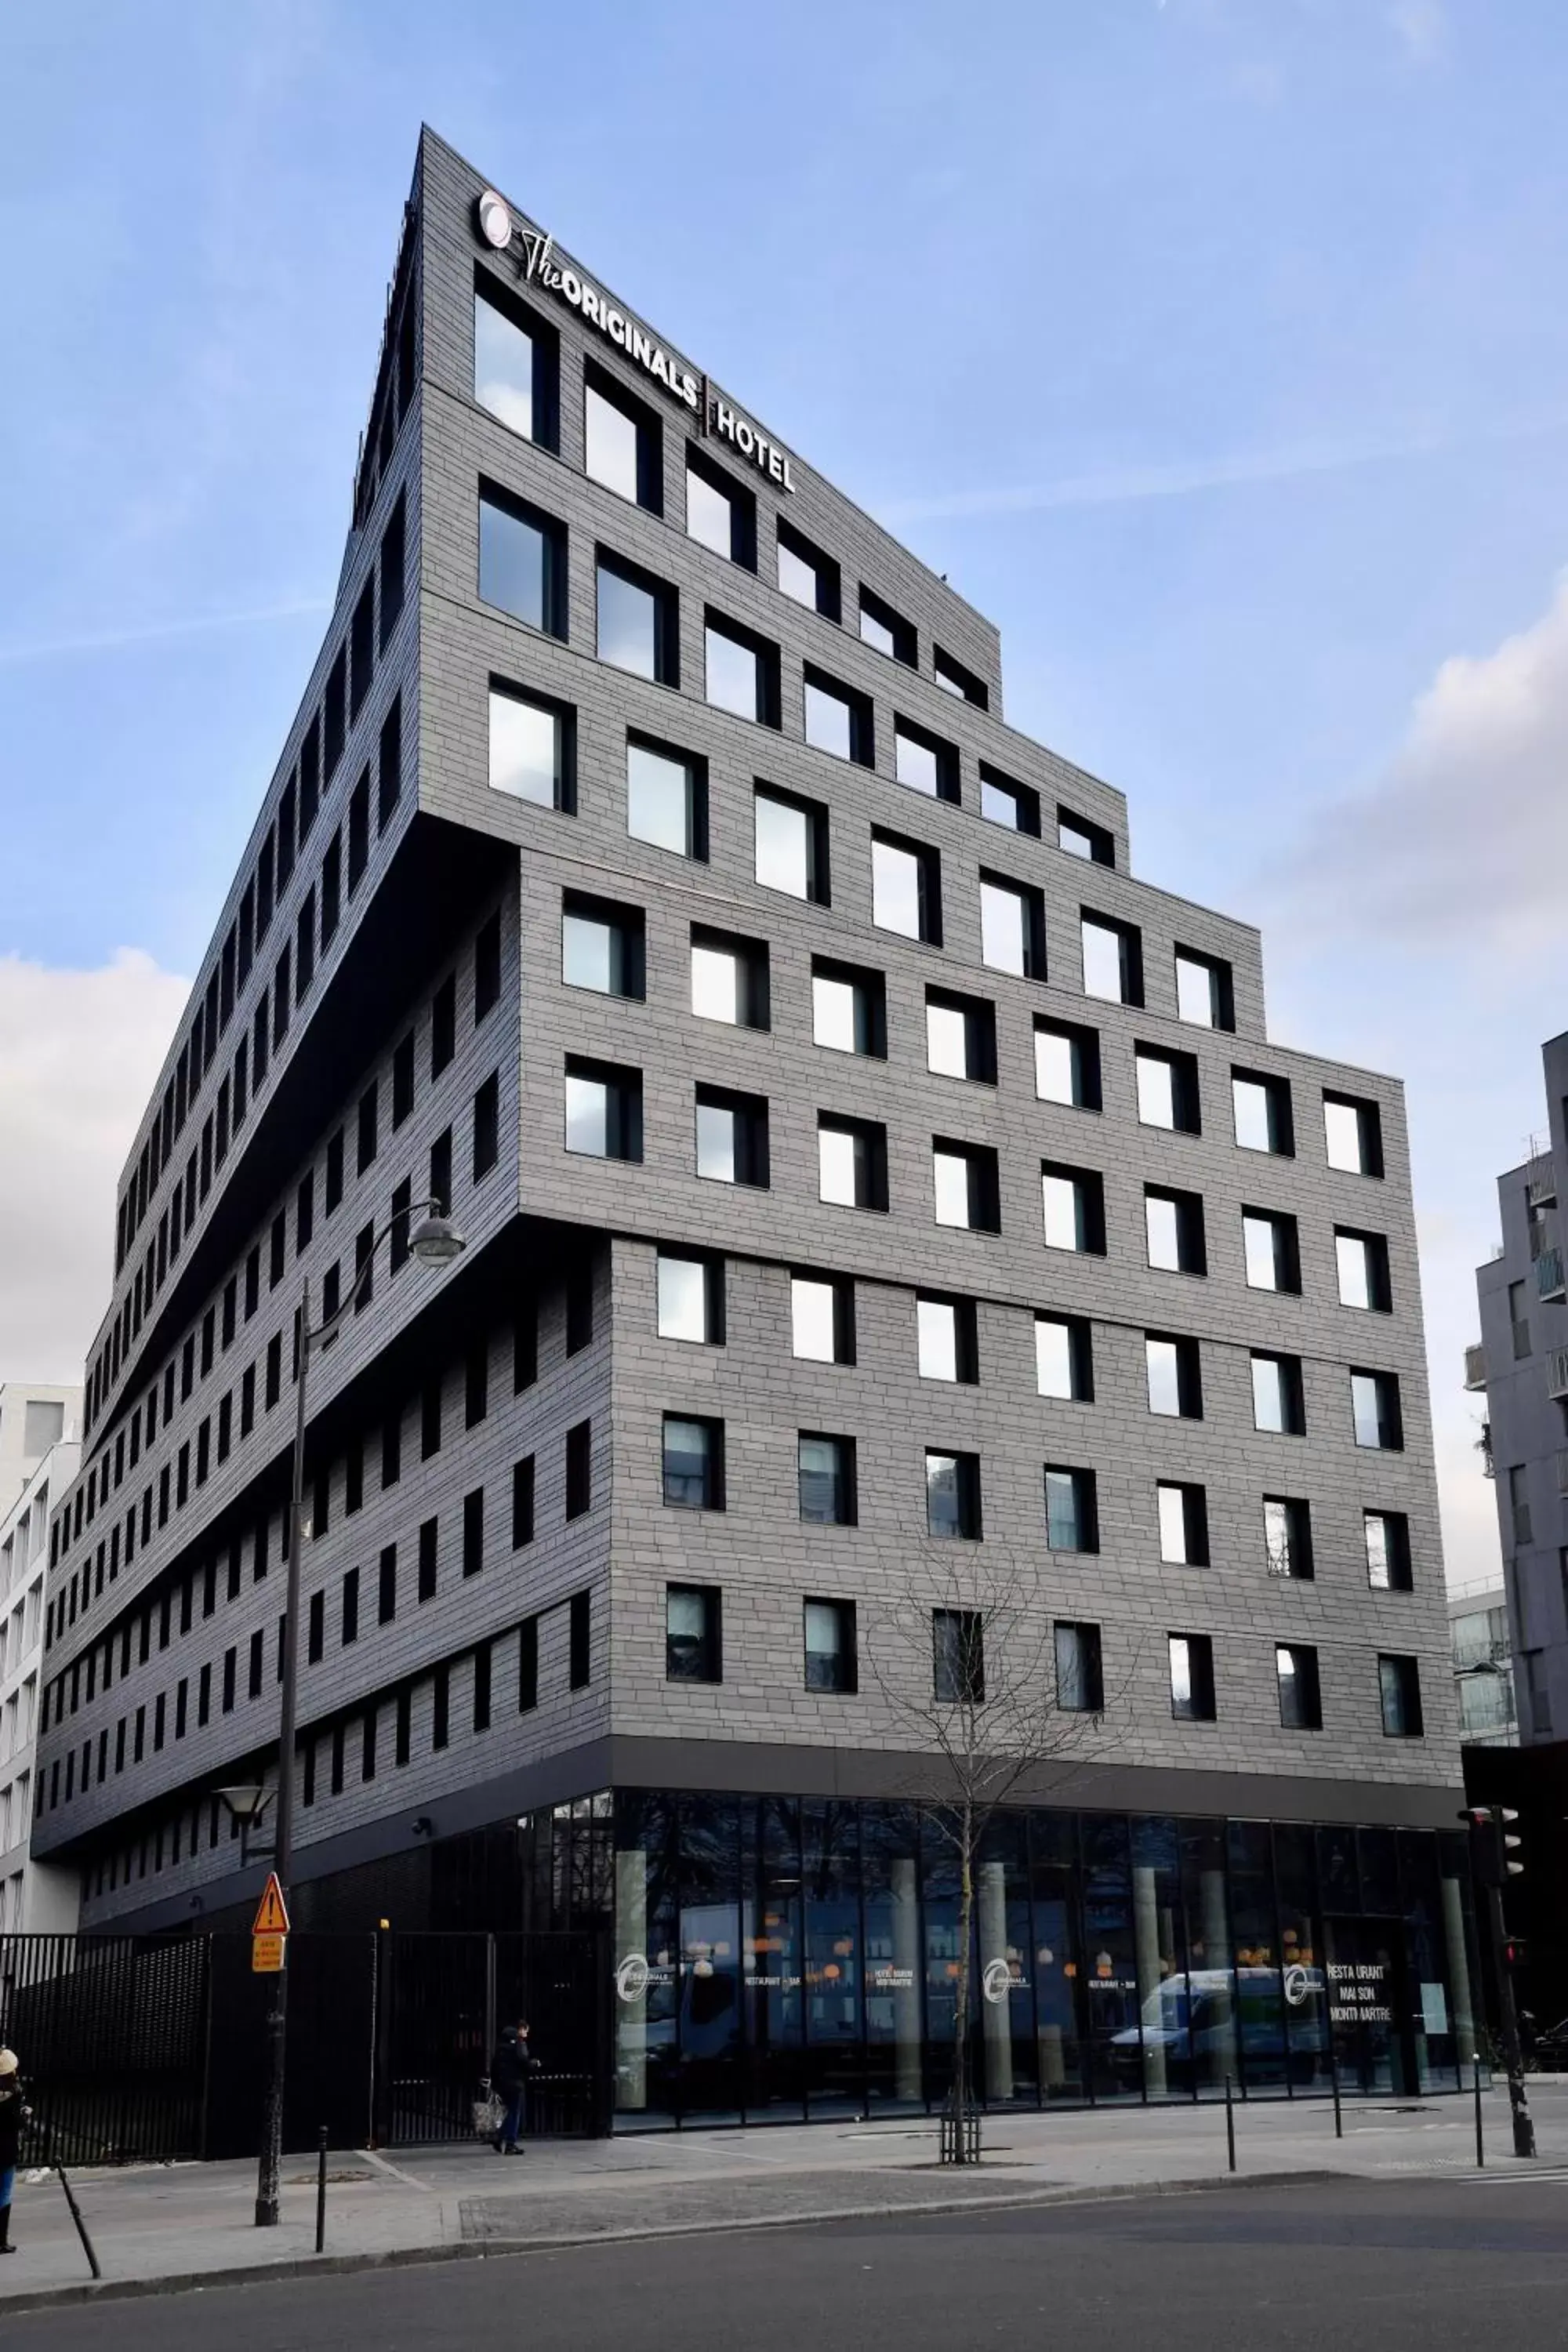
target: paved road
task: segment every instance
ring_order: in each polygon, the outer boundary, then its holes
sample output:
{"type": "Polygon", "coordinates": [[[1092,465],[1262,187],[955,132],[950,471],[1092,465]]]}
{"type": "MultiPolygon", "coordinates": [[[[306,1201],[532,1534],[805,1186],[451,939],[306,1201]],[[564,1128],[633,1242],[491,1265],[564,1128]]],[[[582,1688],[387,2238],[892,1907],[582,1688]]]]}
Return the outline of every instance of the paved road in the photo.
{"type": "Polygon", "coordinates": [[[648,2341],[744,2345],[749,2352],[788,2352],[829,2341],[868,2352],[964,2352],[991,2344],[1079,2343],[1101,2352],[1213,2352],[1215,2344],[1268,2344],[1277,2352],[1462,2352],[1500,2339],[1531,2352],[1568,2339],[1568,2180],[1496,2177],[1495,2180],[1350,2181],[1110,2201],[1002,2213],[731,2233],[276,2283],[16,2315],[5,2322],[5,2352],[484,2352],[488,2347],[618,2352],[648,2341]]]}

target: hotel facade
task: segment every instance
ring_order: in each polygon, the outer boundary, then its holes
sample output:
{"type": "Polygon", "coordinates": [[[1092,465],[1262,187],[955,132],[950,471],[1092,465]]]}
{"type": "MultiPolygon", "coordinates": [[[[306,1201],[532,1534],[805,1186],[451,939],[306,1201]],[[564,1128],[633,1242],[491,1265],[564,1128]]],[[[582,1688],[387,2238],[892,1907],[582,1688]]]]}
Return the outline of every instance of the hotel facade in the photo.
{"type": "Polygon", "coordinates": [[[953,2043],[957,1893],[932,1726],[1030,1682],[1040,1750],[988,1830],[979,1871],[973,1994],[982,2092],[993,2103],[1326,2093],[1336,2051],[1346,2087],[1452,2087],[1472,2047],[1469,1903],[1403,1104],[1398,1083],[1270,1044],[1257,932],[1134,877],[1123,796],[1005,724],[997,631],[428,131],[405,219],[335,610],[120,1187],[114,1295],[89,1365],[85,1448],[51,1557],[34,1853],[80,1870],[84,1929],[245,1926],[258,1885],[216,1791],[275,1774],[296,1320],[353,1307],[311,1366],[302,1610],[296,1927],[599,1931],[616,2126],[915,2109],[942,2097],[953,2043]],[[450,1207],[467,1248],[438,1270],[409,1255],[409,1228],[428,1199],[450,1207]]]}

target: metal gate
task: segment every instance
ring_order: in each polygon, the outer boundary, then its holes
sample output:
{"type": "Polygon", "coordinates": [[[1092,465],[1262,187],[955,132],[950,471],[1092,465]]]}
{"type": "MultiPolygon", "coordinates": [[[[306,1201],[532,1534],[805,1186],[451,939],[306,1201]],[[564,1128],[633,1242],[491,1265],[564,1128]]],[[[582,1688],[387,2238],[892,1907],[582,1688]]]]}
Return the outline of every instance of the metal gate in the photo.
{"type": "Polygon", "coordinates": [[[0,1936],[0,2034],[20,2055],[35,2121],[24,2131],[23,2161],[59,2160],[79,2164],[192,2157],[202,2152],[209,1974],[207,1939],[170,1942],[145,1938],[55,1935],[0,1936]]]}
{"type": "Polygon", "coordinates": [[[598,1936],[587,1932],[525,1934],[398,1934],[383,1938],[376,2116],[378,2138],[395,2146],[471,2137],[471,2107],[502,2026],[527,2018],[542,2072],[531,2081],[529,2129],[545,2136],[587,2136],[605,2129],[606,1953],[598,1936]]]}
{"type": "MultiPolygon", "coordinates": [[[[289,1937],[283,2145],[287,2154],[314,2149],[323,2126],[333,2147],[363,2147],[372,2134],[376,2032],[376,1952],[373,1935],[305,1932],[289,1937]]],[[[266,2025],[273,1980],[252,1973],[249,1937],[222,1934],[210,1938],[212,1999],[204,2155],[212,2158],[255,2154],[264,2104],[268,2052],[266,2025]]]]}

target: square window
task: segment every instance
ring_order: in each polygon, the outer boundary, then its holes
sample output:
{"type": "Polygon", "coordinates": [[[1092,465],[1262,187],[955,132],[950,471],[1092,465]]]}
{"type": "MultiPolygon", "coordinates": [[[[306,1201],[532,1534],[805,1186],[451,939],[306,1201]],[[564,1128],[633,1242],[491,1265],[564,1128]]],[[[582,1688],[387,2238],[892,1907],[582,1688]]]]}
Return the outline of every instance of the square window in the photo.
{"type": "Polygon", "coordinates": [[[926,994],[928,1066],[933,1073],[991,1085],[996,1083],[995,1015],[994,1006],[986,1001],[928,988],[926,994]]]}
{"type": "Polygon", "coordinates": [[[1215,1716],[1212,1638],[1205,1635],[1171,1634],[1168,1638],[1169,1670],[1172,1715],[1178,1721],[1213,1721],[1215,1716]]]}
{"type": "Polygon", "coordinates": [[[1228,963],[1177,946],[1175,952],[1178,1016],[1184,1021],[1215,1029],[1231,1031],[1235,1028],[1234,1001],[1231,968],[1228,963]]]}
{"type": "Polygon", "coordinates": [[[695,1096],[697,1176],[709,1181],[765,1188],[769,1185],[768,1108],[763,1098],[699,1085],[695,1096]]]}
{"type": "Polygon", "coordinates": [[[862,584],[859,593],[859,635],[862,642],[912,668],[918,664],[918,641],[916,628],[882,598],[862,584]]]}
{"type": "Polygon", "coordinates": [[[821,906],[830,904],[829,821],[826,807],[759,786],[754,794],[755,840],[755,878],[760,885],[821,906]]]}
{"type": "Polygon", "coordinates": [[[1151,1413],[1167,1417],[1203,1418],[1199,1342],[1192,1338],[1174,1338],[1148,1334],[1145,1339],[1148,1404],[1151,1413]]]}
{"type": "Polygon", "coordinates": [[[1180,1482],[1159,1482],[1156,1487],[1161,1560],[1168,1564],[1204,1566],[1209,1565],[1208,1534],[1205,1491],[1202,1486],[1180,1482]]]}
{"type": "Polygon", "coordinates": [[[770,1026],[769,952],[765,943],[694,926],[691,934],[691,1010],[696,1016],[721,1023],[765,1030],[770,1026]]]}
{"type": "Polygon", "coordinates": [[[1403,1450],[1403,1434],[1398,1381],[1392,1373],[1352,1370],[1350,1376],[1355,1443],[1359,1446],[1378,1450],[1403,1450]]]}
{"type": "Polygon", "coordinates": [[[597,1158],[640,1161],[642,1157],[642,1099],[640,1072],[568,1056],[564,1082],[565,1118],[564,1142],[566,1150],[597,1158]]]}
{"type": "Polygon", "coordinates": [[[1090,1028],[1037,1019],[1034,1025],[1036,1097],[1095,1111],[1101,1108],[1100,1055],[1098,1032],[1090,1028]]]}
{"type": "Polygon", "coordinates": [[[1266,1565],[1270,1574],[1296,1580],[1312,1580],[1315,1574],[1310,1505],[1300,1498],[1264,1496],[1263,1504],[1266,1565]]]}
{"type": "Polygon", "coordinates": [[[646,984],[645,928],[643,911],[569,891],[563,896],[563,983],[608,995],[642,1000],[646,984]]]}
{"type": "Polygon", "coordinates": [[[680,1417],[666,1414],[663,1423],[663,1498],[666,1506],[701,1510],[719,1510],[724,1507],[723,1466],[723,1423],[714,1420],[680,1417]]]}
{"type": "Polygon", "coordinates": [[[574,803],[573,752],[575,731],[572,714],[563,706],[548,704],[492,685],[489,698],[489,782],[491,789],[542,806],[571,813],[574,803]]]}
{"type": "Polygon", "coordinates": [[[983,871],[980,877],[982,961],[988,967],[1043,982],[1047,976],[1045,922],[1043,894],[1034,887],[1018,885],[983,871]]]}
{"type": "Polygon", "coordinates": [[[1065,1401],[1093,1402],[1091,1329],[1084,1318],[1041,1314],[1035,1318],[1037,1389],[1039,1395],[1065,1401]]]}
{"type": "Polygon", "coordinates": [[[1046,1466],[1044,1480],[1047,1547],[1051,1549],[1095,1554],[1100,1550],[1096,1474],[1090,1469],[1046,1466]]]}
{"type": "Polygon", "coordinates": [[[984,820],[1015,831],[1037,837],[1040,832],[1040,805],[1038,793],[982,762],[979,768],[980,792],[980,813],[984,820]]]}
{"type": "Polygon", "coordinates": [[[1387,1241],[1384,1236],[1336,1226],[1334,1233],[1340,1301],[1342,1305],[1365,1311],[1390,1312],[1392,1305],[1387,1241]]]}
{"type": "Polygon", "coordinates": [[[1248,1287],[1295,1295],[1300,1292],[1300,1271],[1297,1219],[1289,1214],[1244,1207],[1242,1220],[1246,1279],[1248,1287]]]}
{"type": "Polygon", "coordinates": [[[1325,1091],[1323,1098],[1327,1163],[1335,1169],[1377,1178],[1384,1175],[1380,1110],[1376,1102],[1325,1091]]]}
{"type": "Polygon", "coordinates": [[[1320,1729],[1322,1725],[1317,1649],[1306,1644],[1279,1644],[1276,1649],[1276,1667],[1281,1727],[1289,1729],[1320,1729]]]}
{"type": "Polygon", "coordinates": [[[895,776],[900,785],[956,805],[960,799],[959,756],[956,747],[916,726],[913,722],[897,716],[894,727],[895,776]]]}
{"type": "Polygon", "coordinates": [[[819,1198],[825,1202],[884,1213],[888,1205],[886,1131],[880,1124],[822,1114],[818,1118],[819,1169],[819,1198]]]}
{"type": "Polygon", "coordinates": [[[721,1594],[717,1588],[671,1584],[667,1587],[667,1640],[666,1668],[668,1679],[712,1684],[721,1681],[721,1594]]]}
{"type": "Polygon", "coordinates": [[[795,1275],[791,1279],[792,1353],[798,1360],[852,1365],[856,1360],[852,1284],[848,1278],[795,1275]]]}
{"type": "Polygon", "coordinates": [[[933,648],[933,677],[938,688],[984,710],[988,708],[989,695],[984,682],[938,646],[933,648]]]}
{"type": "Polygon", "coordinates": [[[1299,1435],[1306,1433],[1300,1360],[1292,1356],[1254,1352],[1250,1360],[1255,1425],[1261,1432],[1299,1435]]]}
{"type": "Polygon", "coordinates": [[[511,430],[553,451],[558,440],[559,339],[557,333],[511,296],[509,289],[491,281],[482,282],[477,268],[474,307],[474,398],[511,430]]]}
{"type": "Polygon", "coordinates": [[[1408,1520],[1405,1514],[1383,1511],[1364,1511],[1363,1516],[1364,1544],[1369,1584],[1374,1591],[1408,1591],[1414,1589],[1408,1520]]]}
{"type": "Polygon", "coordinates": [[[1144,999],[1141,931],[1137,927],[1082,911],[1080,924],[1084,993],[1131,1006],[1142,1006],[1144,999]]]}
{"type": "Polygon", "coordinates": [[[872,835],[872,919],[875,926],[940,947],[942,938],[939,857],[936,850],[875,831],[872,835]]]}
{"type": "Polygon", "coordinates": [[[1276,1076],[1232,1069],[1234,1131],[1237,1147],[1280,1156],[1294,1156],[1294,1138],[1289,1082],[1276,1076]]]}
{"type": "Polygon", "coordinates": [[[933,1696],[941,1703],[977,1706],[984,1702],[985,1691],[983,1619],[979,1612],[941,1609],[932,1612],[933,1658],[933,1696]]]}
{"type": "Polygon", "coordinates": [[[815,1043],[835,1051],[886,1058],[885,983],[881,973],[813,958],[813,1032],[815,1043]]]}
{"type": "Polygon", "coordinates": [[[753,571],[756,567],[755,498],[699,450],[688,446],[686,479],[687,536],[723,557],[753,571]]]}
{"type": "Polygon", "coordinates": [[[481,601],[544,633],[564,640],[567,627],[566,539],[558,521],[491,485],[482,483],[479,497],[479,592],[481,601]]]}
{"type": "Polygon", "coordinates": [[[681,856],[705,862],[708,853],[706,764],[663,747],[628,737],[626,753],[627,835],[681,856]]]}
{"type": "Polygon", "coordinates": [[[989,1147],[932,1138],[932,1165],[936,1223],[941,1225],[998,1233],[1001,1228],[997,1154],[989,1147]]]}
{"type": "Polygon", "coordinates": [[[977,1322],[974,1301],[916,1295],[919,1372],[922,1379],[971,1384],[978,1381],[977,1322]]]}
{"type": "Polygon", "coordinates": [[[797,1475],[800,1520],[812,1524],[848,1526],[856,1525],[855,1447],[852,1438],[800,1433],[797,1443],[797,1475]]]}
{"type": "Polygon", "coordinates": [[[661,436],[658,420],[609,378],[591,369],[584,370],[584,470],[592,479],[655,513],[662,512],[661,436]]]}
{"type": "Polygon", "coordinates": [[[1194,1056],[1138,1045],[1134,1051],[1135,1078],[1140,1123],[1152,1127],[1195,1134],[1202,1131],[1197,1066],[1194,1056]]]}
{"type": "Polygon", "coordinates": [[[1418,1663],[1415,1656],[1379,1655],[1378,1667],[1383,1728],[1385,1737],[1418,1739],[1424,1734],[1418,1663]]]}
{"type": "Polygon", "coordinates": [[[804,728],[805,742],[839,758],[868,767],[874,765],[874,738],[872,707],[868,699],[807,666],[804,673],[804,728]]]}
{"type": "Polygon", "coordinates": [[[1148,1264],[1153,1268],[1197,1276],[1207,1274],[1202,1198],[1198,1194],[1145,1186],[1145,1202],[1148,1264]]]}
{"type": "Polygon", "coordinates": [[[1094,1623],[1057,1621],[1053,1629],[1057,1693],[1057,1704],[1063,1712],[1101,1714],[1104,1706],[1100,1629],[1094,1623]]]}
{"type": "Polygon", "coordinates": [[[849,1601],[806,1599],[804,1604],[805,1685],[809,1692],[853,1696],[858,1689],[855,1603],[849,1601]]]}
{"type": "Polygon", "coordinates": [[[658,1331],[659,1338],[714,1346],[723,1342],[723,1286],[721,1260],[662,1251],[658,1257],[658,1331]]]}
{"type": "Polygon", "coordinates": [[[933,1538],[979,1540],[982,1535],[979,1457],[973,1454],[928,1451],[925,1455],[928,1532],[933,1538]]]}
{"type": "Polygon", "coordinates": [[[663,583],[606,556],[601,550],[596,565],[596,648],[600,660],[670,688],[679,687],[679,615],[675,591],[663,583]]]}
{"type": "Polygon", "coordinates": [[[1042,1161],[1041,1181],[1045,1246],[1084,1254],[1105,1255],[1106,1244],[1102,1178],[1096,1172],[1042,1161]]]}
{"type": "Polygon", "coordinates": [[[781,518],[776,526],[776,578],[781,593],[836,624],[840,619],[841,597],[839,568],[837,563],[781,518]]]}
{"type": "Polygon", "coordinates": [[[1115,842],[1110,831],[1058,804],[1058,845],[1064,852],[1111,868],[1115,864],[1115,842]]]}
{"type": "Polygon", "coordinates": [[[778,649],[709,611],[705,624],[705,694],[708,703],[753,723],[778,726],[778,649]]]}

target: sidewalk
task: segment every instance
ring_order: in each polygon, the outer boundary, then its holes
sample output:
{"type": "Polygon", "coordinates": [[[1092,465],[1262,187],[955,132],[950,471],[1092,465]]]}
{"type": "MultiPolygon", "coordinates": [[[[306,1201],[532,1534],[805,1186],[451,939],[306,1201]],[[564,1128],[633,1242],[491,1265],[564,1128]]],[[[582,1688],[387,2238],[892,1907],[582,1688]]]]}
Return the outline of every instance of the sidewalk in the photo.
{"type": "MultiPolygon", "coordinates": [[[[254,2227],[255,2167],[250,2163],[134,2168],[70,2176],[105,2275],[95,2290],[57,2180],[18,2181],[13,2231],[19,2251],[0,2264],[0,2311],[84,2294],[151,2291],[292,2270],[474,2256],[602,2239],[1198,2187],[1227,2179],[1224,2107],[1210,2105],[989,2116],[983,2126],[984,2163],[973,2170],[938,2167],[935,2121],[852,2122],[536,2144],[522,2158],[503,2160],[481,2145],[330,2156],[325,2258],[314,2255],[315,2166],[310,2157],[286,2159],[280,2226],[262,2231],[254,2227]]],[[[1447,2096],[1386,2104],[1345,2103],[1343,2140],[1336,2140],[1330,2101],[1256,2104],[1236,2107],[1237,2177],[1245,2180],[1475,2171],[1472,2100],[1447,2096]]],[[[1568,2170],[1568,2080],[1535,2079],[1530,2088],[1541,2157],[1533,2167],[1513,2158],[1506,2089],[1484,2095],[1488,2178],[1568,2170]]]]}

